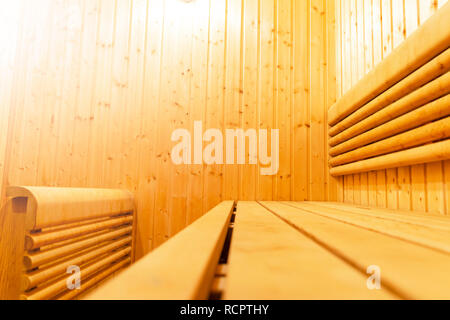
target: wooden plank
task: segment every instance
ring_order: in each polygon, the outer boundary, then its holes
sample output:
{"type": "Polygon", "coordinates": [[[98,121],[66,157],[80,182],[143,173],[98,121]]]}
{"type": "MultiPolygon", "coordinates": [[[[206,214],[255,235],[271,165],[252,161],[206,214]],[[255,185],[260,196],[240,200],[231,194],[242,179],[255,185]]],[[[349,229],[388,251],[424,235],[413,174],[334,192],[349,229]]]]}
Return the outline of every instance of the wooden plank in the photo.
{"type": "Polygon", "coordinates": [[[445,202],[445,212],[447,216],[450,216],[450,160],[448,160],[443,162],[444,180],[444,184],[445,202]]]}
{"type": "Polygon", "coordinates": [[[153,248],[158,247],[172,236],[171,231],[171,221],[173,216],[171,210],[171,185],[173,182],[172,175],[176,173],[176,167],[171,158],[171,153],[172,145],[168,142],[174,130],[178,129],[178,120],[176,116],[176,109],[178,108],[177,93],[177,86],[176,79],[173,75],[178,73],[178,64],[173,61],[178,61],[181,50],[178,46],[180,28],[183,27],[183,22],[180,18],[180,9],[186,4],[171,0],[164,2],[163,34],[162,41],[160,67],[160,81],[159,104],[157,116],[158,122],[163,124],[157,126],[155,153],[156,157],[156,164],[155,177],[157,181],[157,190],[155,195],[153,243],[153,248]]]}
{"type": "Polygon", "coordinates": [[[104,164],[107,158],[106,147],[106,143],[108,135],[109,108],[111,107],[112,71],[113,46],[115,29],[116,5],[117,0],[111,1],[102,0],[100,5],[99,18],[98,35],[96,43],[97,49],[95,60],[96,76],[94,84],[95,88],[90,117],[94,124],[90,126],[89,138],[88,161],[88,170],[86,183],[93,187],[100,187],[104,185],[104,164]]]}
{"type": "MultiPolygon", "coordinates": [[[[224,101],[224,120],[225,128],[230,129],[236,129],[241,128],[241,121],[242,113],[240,112],[242,91],[240,86],[241,76],[241,34],[242,0],[228,0],[227,24],[226,28],[227,38],[225,57],[226,61],[225,76],[224,101]]],[[[261,91],[262,98],[262,104],[260,118],[262,128],[268,126],[273,127],[273,66],[274,62],[273,55],[273,23],[274,19],[273,15],[274,7],[273,3],[264,3],[261,8],[263,17],[261,28],[261,46],[266,49],[261,51],[261,61],[263,61],[261,66],[261,86],[265,89],[261,91]]],[[[223,198],[227,200],[239,198],[241,185],[239,178],[240,166],[230,165],[226,164],[223,169],[223,198]]],[[[261,197],[272,195],[272,182],[265,179],[260,182],[258,191],[261,193],[261,197]]],[[[237,147],[235,143],[234,154],[236,155],[237,151],[237,147]]]]}
{"type": "MultiPolygon", "coordinates": [[[[60,123],[57,127],[56,133],[58,137],[55,160],[56,166],[53,170],[55,171],[53,185],[62,186],[70,186],[72,173],[71,168],[71,164],[73,160],[73,146],[75,141],[78,137],[74,136],[76,111],[78,104],[78,99],[80,91],[82,56],[81,52],[82,48],[83,34],[83,14],[85,3],[79,0],[64,2],[64,10],[67,29],[67,35],[63,45],[64,49],[64,65],[61,71],[64,76],[64,78],[60,93],[63,98],[60,105],[59,120],[55,119],[52,120],[60,123]]],[[[45,159],[43,152],[38,156],[45,159]]],[[[38,185],[42,183],[38,179],[38,185]]],[[[50,80],[55,82],[55,79],[50,80]]]]}
{"type": "Polygon", "coordinates": [[[426,211],[427,206],[426,205],[426,187],[425,164],[420,164],[411,166],[411,184],[412,206],[412,210],[417,211],[426,211]]]}
{"type": "Polygon", "coordinates": [[[224,296],[226,300],[255,299],[271,300],[284,299],[384,299],[395,298],[386,289],[370,291],[366,287],[366,279],[361,273],[353,268],[305,235],[299,232],[275,216],[256,202],[239,202],[230,250],[227,284],[224,296]]]}
{"type": "Polygon", "coordinates": [[[418,6],[419,2],[415,2],[405,1],[405,19],[406,37],[408,37],[418,28],[419,24],[419,19],[418,6]]]}
{"type": "MultiPolygon", "coordinates": [[[[375,67],[380,64],[383,59],[382,33],[382,27],[381,4],[381,0],[373,0],[373,57],[373,66],[375,67]]],[[[365,76],[368,77],[369,75],[365,76]]]]}
{"type": "Polygon", "coordinates": [[[292,206],[317,214],[321,216],[346,223],[383,234],[414,243],[418,245],[446,253],[450,253],[450,233],[446,230],[435,228],[430,228],[423,225],[410,222],[396,221],[385,219],[381,219],[359,213],[346,211],[329,207],[323,206],[319,203],[309,203],[286,203],[292,206]]]}
{"type": "Polygon", "coordinates": [[[139,159],[140,153],[140,147],[142,143],[142,109],[145,108],[144,97],[144,91],[148,89],[145,84],[145,75],[147,71],[145,68],[146,52],[146,41],[148,4],[146,0],[131,1],[129,24],[129,46],[127,46],[129,51],[129,56],[123,56],[123,60],[128,61],[128,71],[126,81],[122,85],[125,95],[124,100],[127,101],[129,106],[135,106],[125,108],[124,119],[121,120],[123,129],[121,144],[121,150],[119,162],[119,173],[117,176],[115,184],[122,188],[126,188],[136,194],[138,193],[139,180],[141,176],[139,173],[140,167],[139,159]]]}
{"type": "Polygon", "coordinates": [[[228,228],[234,203],[230,201],[221,203],[186,229],[179,233],[150,254],[140,260],[115,278],[88,295],[85,299],[96,300],[158,300],[173,299],[177,300],[206,299],[211,285],[228,228]]]}
{"type": "Polygon", "coordinates": [[[404,41],[406,37],[405,20],[404,4],[404,0],[392,0],[392,29],[393,31],[392,36],[393,50],[397,47],[404,41]]]}
{"type": "Polygon", "coordinates": [[[354,188],[354,201],[352,201],[356,204],[361,204],[361,178],[360,174],[355,174],[354,176],[353,174],[354,188]]]}
{"type": "Polygon", "coordinates": [[[427,20],[435,14],[438,8],[438,0],[418,0],[419,8],[419,13],[420,25],[424,24],[427,20]]]}
{"type": "Polygon", "coordinates": [[[354,176],[352,175],[348,175],[344,177],[344,183],[345,187],[344,196],[344,201],[347,203],[354,203],[354,176]]]}
{"type": "Polygon", "coordinates": [[[441,160],[436,162],[426,164],[426,183],[427,205],[427,211],[434,213],[445,214],[444,188],[443,164],[441,160]]]}
{"type": "Polygon", "coordinates": [[[386,170],[387,193],[387,207],[391,209],[398,209],[398,177],[397,168],[392,168],[394,169],[390,169],[386,170]]]}
{"type": "Polygon", "coordinates": [[[364,37],[365,37],[364,14],[364,1],[359,1],[355,0],[356,12],[356,25],[358,49],[358,61],[357,59],[358,70],[357,77],[358,81],[362,79],[365,74],[366,57],[365,54],[365,41],[364,37]]]}
{"type": "MultiPolygon", "coordinates": [[[[339,144],[346,145],[345,150],[351,150],[349,144],[353,143],[352,148],[356,147],[354,143],[363,137],[367,137],[389,125],[388,121],[401,121],[397,118],[404,118],[409,117],[408,112],[420,113],[422,108],[432,109],[432,106],[436,106],[441,102],[445,105],[446,96],[450,91],[450,73],[448,72],[427,84],[412,93],[403,97],[389,105],[385,107],[384,103],[379,106],[384,108],[378,112],[378,107],[373,111],[368,111],[365,118],[337,135],[329,140],[329,144],[334,147],[339,144]]],[[[442,55],[444,60],[449,60],[443,64],[450,68],[450,49],[442,55]]],[[[419,120],[414,125],[411,125],[407,128],[414,128],[427,122],[419,120]]],[[[442,70],[442,64],[435,64],[433,60],[430,67],[437,67],[437,69],[442,70]]],[[[439,70],[437,73],[433,73],[428,77],[432,80],[433,77],[441,75],[439,70]]],[[[364,145],[374,141],[374,138],[366,143],[359,143],[359,145],[364,145]]],[[[339,149],[339,146],[332,149],[332,154],[335,154],[335,149],[339,149]]],[[[438,119],[446,115],[443,111],[442,116],[438,116],[438,119]]],[[[397,133],[401,130],[399,130],[392,133],[397,133]]],[[[375,107],[378,104],[374,103],[375,107]]],[[[432,114],[430,109],[430,115],[432,114]]]]}
{"type": "Polygon", "coordinates": [[[80,85],[78,100],[78,104],[75,112],[74,129],[73,134],[75,138],[72,145],[71,177],[70,186],[75,187],[83,187],[87,185],[88,167],[89,134],[93,119],[91,117],[92,100],[94,96],[96,73],[95,57],[96,53],[96,44],[98,28],[97,29],[100,7],[100,1],[86,1],[83,16],[83,26],[82,41],[83,45],[81,50],[80,85]]]}
{"type": "Polygon", "coordinates": [[[350,0],[350,23],[351,45],[351,87],[355,86],[358,82],[359,78],[359,70],[358,72],[359,66],[359,45],[357,19],[358,14],[357,9],[357,0],[350,0]]]}
{"type": "Polygon", "coordinates": [[[26,203],[23,199],[14,200],[8,199],[4,205],[0,208],[0,225],[2,232],[0,239],[0,296],[2,300],[18,300],[21,291],[20,284],[21,275],[23,267],[23,252],[25,235],[26,203]]]}
{"type": "Polygon", "coordinates": [[[310,172],[309,176],[310,182],[310,186],[309,190],[310,194],[309,199],[316,200],[325,200],[326,177],[325,164],[327,162],[326,149],[326,137],[325,135],[326,129],[324,121],[327,110],[325,92],[324,88],[326,83],[325,74],[326,58],[325,53],[326,51],[324,38],[326,39],[324,0],[311,2],[310,33],[311,31],[310,66],[311,70],[310,75],[310,110],[311,114],[310,135],[310,140],[309,145],[311,149],[310,154],[310,172]]]}
{"type": "MultiPolygon", "coordinates": [[[[224,73],[225,41],[226,37],[225,33],[226,29],[226,1],[210,1],[209,44],[208,71],[206,89],[205,124],[205,130],[211,128],[216,128],[222,131],[223,127],[224,109],[224,93],[223,89],[225,76],[224,73]]],[[[210,165],[206,165],[203,183],[204,190],[203,193],[203,208],[204,212],[208,211],[218,204],[222,199],[222,179],[223,175],[222,168],[222,164],[217,163],[210,165]]],[[[255,181],[253,181],[251,186],[244,186],[255,190],[255,181]]],[[[249,107],[254,107],[253,103],[249,103],[249,107]]],[[[255,128],[255,123],[251,125],[255,128]]],[[[210,143],[205,143],[205,147],[210,143]]]]}
{"type": "Polygon", "coordinates": [[[310,202],[325,207],[329,207],[353,213],[361,214],[366,216],[370,216],[379,219],[390,220],[433,229],[448,231],[450,231],[450,222],[449,218],[441,215],[425,213],[400,210],[383,209],[366,206],[349,205],[335,202],[310,202]]]}
{"type": "MultiPolygon", "coordinates": [[[[433,143],[422,146],[401,151],[377,157],[356,162],[349,164],[336,167],[330,170],[332,175],[345,175],[355,173],[366,172],[372,170],[380,170],[394,168],[401,166],[411,165],[434,162],[437,160],[448,160],[450,157],[450,144],[449,140],[445,140],[433,143]]],[[[438,175],[442,176],[438,169],[437,171],[438,175]]],[[[438,181],[440,179],[434,179],[434,181],[438,181]]]]}
{"type": "Polygon", "coordinates": [[[310,156],[309,152],[310,144],[310,131],[311,123],[310,114],[311,108],[309,94],[311,85],[309,79],[310,57],[309,46],[305,45],[309,40],[309,28],[310,4],[306,1],[294,2],[294,21],[293,34],[294,40],[293,44],[294,48],[293,65],[293,78],[294,83],[293,102],[296,110],[293,114],[294,119],[293,134],[293,151],[294,160],[292,169],[293,189],[293,199],[300,201],[307,199],[310,193],[309,175],[310,173],[310,156]]]}
{"type": "Polygon", "coordinates": [[[291,115],[291,82],[290,78],[291,70],[291,51],[292,43],[291,34],[292,30],[291,7],[292,1],[288,0],[276,0],[276,24],[277,40],[276,44],[277,48],[276,64],[276,109],[275,116],[277,128],[279,128],[279,170],[276,178],[276,182],[274,198],[276,199],[291,200],[291,157],[290,153],[291,147],[291,115]]]}
{"type": "Polygon", "coordinates": [[[369,180],[368,173],[361,173],[361,196],[361,204],[364,205],[368,205],[369,203],[369,180]]]}
{"type": "Polygon", "coordinates": [[[368,172],[368,180],[369,188],[368,186],[369,192],[369,205],[373,207],[376,207],[377,205],[377,172],[373,171],[369,171],[371,172],[368,172]]]}
{"type": "Polygon", "coordinates": [[[386,170],[378,170],[377,173],[377,177],[376,181],[377,185],[377,196],[376,194],[377,202],[377,207],[385,208],[387,205],[386,175],[386,170]]]}
{"type": "MultiPolygon", "coordinates": [[[[258,69],[259,58],[258,54],[259,38],[258,34],[260,25],[259,19],[258,0],[246,0],[243,7],[244,11],[243,16],[243,38],[245,42],[243,49],[243,75],[242,128],[244,131],[256,129],[257,123],[257,119],[259,104],[258,88],[259,84],[257,80],[259,76],[258,69]]],[[[256,200],[256,185],[259,172],[257,172],[256,159],[250,157],[250,146],[246,146],[246,164],[242,166],[242,171],[240,183],[242,185],[241,192],[239,199],[246,200],[256,200]]],[[[249,138],[245,141],[251,142],[253,138],[249,138]]]]}
{"type": "MultiPolygon", "coordinates": [[[[275,31],[274,33],[275,9],[273,1],[260,1],[259,6],[260,21],[259,48],[260,64],[259,62],[258,92],[259,96],[258,100],[260,104],[259,113],[259,120],[258,128],[267,130],[268,138],[267,148],[270,152],[273,141],[269,140],[272,129],[276,129],[274,115],[274,72],[275,68],[274,49],[275,31]]],[[[273,199],[273,193],[275,176],[263,176],[259,174],[262,167],[261,162],[258,167],[257,176],[258,176],[257,195],[256,199],[273,199]]],[[[231,21],[230,23],[234,25],[237,22],[231,21]]],[[[303,185],[307,184],[303,181],[303,185]]],[[[300,114],[299,111],[296,115],[300,114]]],[[[232,188],[235,189],[234,185],[232,188]]]]}
{"type": "Polygon", "coordinates": [[[393,136],[342,154],[335,157],[330,157],[329,164],[332,166],[349,163],[361,160],[410,148],[445,139],[450,137],[450,116],[436,121],[425,124],[416,128],[393,136]]]}
{"type": "MultiPolygon", "coordinates": [[[[191,123],[190,132],[195,133],[195,121],[201,122],[205,127],[206,116],[205,112],[206,98],[206,90],[208,83],[208,68],[209,30],[210,0],[200,0],[189,4],[195,6],[191,9],[203,19],[194,19],[194,31],[192,35],[192,77],[191,84],[190,121],[191,123]]],[[[206,169],[203,164],[194,162],[190,169],[190,174],[188,190],[187,224],[190,224],[199,218],[207,211],[204,207],[204,194],[205,190],[203,184],[206,169]]],[[[225,79],[225,85],[227,88],[225,91],[225,106],[231,108],[230,114],[235,112],[239,108],[239,104],[235,104],[236,100],[232,98],[232,106],[229,105],[228,96],[229,89],[228,76],[231,73],[233,77],[232,81],[239,81],[239,68],[234,64],[229,63],[226,68],[225,79]]],[[[234,1],[229,3],[230,8],[237,17],[235,21],[238,25],[240,22],[240,10],[237,14],[234,10],[239,10],[241,6],[234,1]]],[[[224,168],[224,184],[223,189],[226,193],[226,180],[229,175],[226,168],[224,168]]],[[[223,198],[230,200],[237,199],[228,192],[223,198]]],[[[232,185],[238,185],[237,177],[233,175],[232,185]]],[[[235,37],[235,33],[226,40],[231,41],[237,41],[235,37]]],[[[227,43],[227,50],[232,50],[233,46],[227,43]]],[[[227,112],[225,112],[224,121],[228,121],[227,112]]],[[[238,36],[240,40],[240,25],[238,36]]]]}
{"type": "MultiPolygon", "coordinates": [[[[173,129],[184,129],[189,130],[192,124],[187,122],[188,118],[186,118],[190,111],[190,102],[192,67],[193,62],[192,47],[193,19],[195,8],[186,4],[171,2],[171,4],[167,9],[174,12],[177,23],[177,39],[176,44],[172,42],[176,60],[172,61],[167,61],[168,65],[173,64],[173,66],[176,77],[172,75],[168,82],[173,84],[172,98],[170,96],[170,102],[172,106],[173,129]]],[[[170,185],[168,202],[169,212],[169,237],[173,236],[185,228],[187,223],[188,189],[189,174],[190,168],[188,164],[180,164],[172,167],[170,174],[170,185]]],[[[217,102],[216,121],[209,124],[212,128],[221,127],[216,124],[222,120],[222,111],[219,97],[217,102]]],[[[211,192],[208,197],[217,197],[217,192],[211,192]]],[[[206,112],[211,112],[209,105],[206,105],[206,112]]],[[[216,184],[212,189],[220,191],[216,184]]],[[[217,8],[218,12],[225,11],[221,8],[217,8]]],[[[214,205],[220,202],[220,198],[214,203],[214,205]]],[[[223,66],[223,62],[217,66],[223,66]]],[[[216,85],[210,88],[216,89],[216,85]]]]}
{"type": "Polygon", "coordinates": [[[365,62],[365,66],[364,73],[367,74],[373,67],[373,9],[373,1],[363,1],[364,7],[364,46],[365,62]]]}
{"type": "Polygon", "coordinates": [[[402,210],[411,210],[411,167],[401,167],[399,168],[398,169],[398,180],[399,188],[398,193],[399,209],[402,210]]]}
{"type": "Polygon", "coordinates": [[[368,266],[375,265],[380,268],[382,288],[386,288],[398,294],[401,298],[412,299],[448,299],[450,295],[448,288],[450,284],[450,277],[448,273],[450,266],[450,256],[446,254],[406,241],[401,241],[396,238],[344,223],[301,209],[278,203],[262,203],[268,208],[287,221],[302,233],[307,234],[326,246],[333,252],[344,258],[361,271],[365,272],[368,266]],[[424,272],[424,270],[432,270],[432,272],[424,272]]]}
{"type": "Polygon", "coordinates": [[[158,125],[158,120],[157,115],[159,107],[160,91],[160,77],[154,74],[161,74],[161,65],[164,9],[164,3],[159,1],[150,1],[146,10],[147,16],[145,59],[144,67],[146,71],[144,77],[144,82],[147,86],[143,93],[144,104],[140,114],[141,120],[140,144],[139,149],[139,177],[138,190],[136,196],[137,204],[137,220],[136,249],[136,256],[141,257],[147,253],[152,249],[154,240],[154,213],[157,183],[156,176],[156,160],[157,151],[156,149],[157,141],[156,137],[158,125]],[[153,105],[152,108],[145,107],[149,104],[153,105]],[[155,159],[150,161],[147,159],[155,159]]]}
{"type": "MultiPolygon", "coordinates": [[[[343,34],[344,40],[342,44],[343,48],[343,92],[343,96],[351,89],[352,83],[352,53],[351,48],[352,44],[351,23],[350,4],[351,4],[350,0],[342,0],[342,11],[343,34]]],[[[328,116],[329,116],[331,109],[328,112],[328,116]]]]}
{"type": "MultiPolygon", "coordinates": [[[[406,41],[399,46],[392,54],[381,62],[379,67],[376,68],[354,87],[351,92],[347,93],[330,111],[329,124],[333,125],[357,109],[425,63],[447,48],[448,43],[450,36],[450,21],[445,18],[450,12],[450,3],[442,7],[435,15],[406,41]]],[[[391,43],[383,44],[384,53],[387,53],[388,48],[391,43]]],[[[388,28],[384,26],[383,31],[388,28]]]]}
{"type": "Polygon", "coordinates": [[[115,28],[123,32],[114,32],[113,41],[114,45],[113,49],[111,79],[111,95],[109,109],[103,120],[105,121],[104,128],[107,132],[105,140],[105,159],[102,167],[106,185],[115,185],[120,188],[121,180],[121,159],[127,158],[123,151],[130,152],[131,148],[131,144],[124,150],[123,145],[129,132],[128,127],[132,122],[135,127],[136,125],[128,115],[133,108],[127,108],[124,102],[128,98],[133,101],[132,105],[138,108],[136,103],[129,92],[128,87],[134,87],[132,81],[129,81],[130,67],[130,55],[132,54],[130,46],[129,36],[131,32],[131,13],[132,11],[131,2],[127,0],[123,1],[118,0],[117,4],[115,20],[115,28]]]}
{"type": "MultiPolygon", "coordinates": [[[[336,0],[335,14],[336,26],[336,42],[335,46],[336,52],[336,99],[341,99],[343,92],[343,64],[345,57],[343,59],[343,43],[344,45],[343,25],[342,0],[336,0]]],[[[327,107],[331,109],[331,106],[327,107]]],[[[327,114],[328,117],[328,111],[327,114]]]]}
{"type": "MultiPolygon", "coordinates": [[[[337,98],[336,91],[337,85],[336,54],[337,56],[338,47],[336,47],[336,29],[337,25],[336,20],[336,7],[337,1],[325,1],[324,4],[325,5],[326,19],[324,22],[326,31],[326,107],[326,111],[336,102],[337,98]]],[[[331,176],[329,172],[329,166],[325,164],[326,186],[326,200],[332,200],[334,201],[338,199],[338,185],[340,184],[340,180],[331,176]]],[[[326,118],[329,112],[325,112],[324,117],[325,139],[328,135],[328,127],[326,118]]],[[[326,146],[325,159],[328,159],[328,145],[325,140],[325,148],[326,146]]]]}

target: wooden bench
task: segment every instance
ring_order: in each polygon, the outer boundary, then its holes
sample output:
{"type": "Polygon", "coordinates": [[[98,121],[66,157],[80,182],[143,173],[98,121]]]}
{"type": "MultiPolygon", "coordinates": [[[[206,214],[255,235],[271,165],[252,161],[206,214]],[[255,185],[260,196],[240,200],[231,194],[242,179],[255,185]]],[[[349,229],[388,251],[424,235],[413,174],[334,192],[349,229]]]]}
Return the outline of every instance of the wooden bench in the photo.
{"type": "MultiPolygon", "coordinates": [[[[436,215],[365,208],[335,203],[313,202],[237,202],[235,214],[233,202],[224,202],[186,229],[117,277],[89,295],[89,299],[391,299],[450,299],[450,218],[436,215]],[[380,271],[381,289],[372,290],[370,273],[380,271]]],[[[431,18],[339,100],[328,112],[331,175],[337,176],[429,162],[450,159],[450,40],[450,4],[446,4],[431,18]]]]}
{"type": "Polygon", "coordinates": [[[237,202],[235,213],[233,202],[223,202],[189,227],[129,268],[88,295],[87,299],[294,299],[450,299],[450,218],[446,217],[351,206],[337,203],[313,202],[237,202]],[[370,290],[366,284],[370,276],[367,272],[369,266],[376,266],[381,272],[381,290],[370,290]]]}
{"type": "Polygon", "coordinates": [[[1,234],[0,239],[0,298],[5,299],[73,299],[94,287],[102,281],[130,264],[134,259],[133,249],[134,235],[134,199],[131,193],[123,190],[29,187],[11,187],[7,189],[8,202],[4,207],[0,217],[1,234]],[[70,266],[78,267],[81,272],[81,289],[68,290],[67,280],[73,274],[67,274],[70,266]]]}

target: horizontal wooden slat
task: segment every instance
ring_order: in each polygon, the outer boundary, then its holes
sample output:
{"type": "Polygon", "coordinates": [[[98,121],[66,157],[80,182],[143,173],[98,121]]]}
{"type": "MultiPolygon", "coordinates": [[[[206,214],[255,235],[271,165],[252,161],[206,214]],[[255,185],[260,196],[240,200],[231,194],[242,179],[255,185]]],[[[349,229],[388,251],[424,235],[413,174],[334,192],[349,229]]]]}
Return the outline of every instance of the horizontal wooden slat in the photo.
{"type": "Polygon", "coordinates": [[[375,231],[412,242],[450,254],[450,232],[422,226],[416,224],[375,218],[373,216],[351,213],[338,209],[328,207],[315,203],[288,203],[289,205],[319,214],[323,216],[347,223],[362,227],[366,229],[375,231]]]}
{"type": "Polygon", "coordinates": [[[450,9],[450,3],[447,3],[433,16],[412,34],[389,55],[382,61],[378,65],[340,99],[329,111],[328,121],[330,125],[334,125],[380,94],[435,57],[449,47],[450,39],[450,9]]]}
{"type": "Polygon", "coordinates": [[[123,246],[131,244],[132,239],[129,235],[128,237],[114,241],[98,248],[81,255],[65,261],[53,266],[43,270],[39,270],[35,272],[27,274],[24,274],[22,281],[22,289],[25,291],[30,289],[52,278],[65,273],[68,266],[75,265],[80,265],[84,264],[93,259],[106,253],[114,250],[123,246]]]}
{"type": "Polygon", "coordinates": [[[51,232],[32,234],[26,235],[26,250],[30,250],[34,249],[50,244],[87,234],[93,233],[98,231],[116,227],[123,225],[132,223],[133,219],[133,216],[125,216],[123,217],[112,218],[108,220],[92,224],[51,232]]]}
{"type": "MultiPolygon", "coordinates": [[[[21,296],[21,300],[45,300],[50,299],[54,297],[59,293],[67,290],[67,277],[66,277],[52,284],[47,287],[41,289],[36,292],[27,293],[21,296]]],[[[81,281],[83,281],[83,277],[86,278],[110,265],[112,263],[131,253],[131,248],[127,247],[108,256],[88,266],[81,268],[81,281]]]]}
{"type": "Polygon", "coordinates": [[[450,137],[450,117],[445,118],[400,134],[354,150],[331,158],[329,162],[331,166],[336,166],[361,160],[376,156],[394,152],[405,149],[448,138],[450,137]]]}
{"type": "Polygon", "coordinates": [[[301,231],[327,247],[363,272],[367,271],[367,267],[374,265],[379,267],[381,272],[381,285],[399,294],[402,298],[417,299],[450,299],[450,276],[448,270],[450,270],[450,255],[390,236],[326,217],[281,203],[263,202],[265,206],[287,221],[301,231]]]}
{"type": "Polygon", "coordinates": [[[329,129],[329,135],[333,137],[348,128],[349,128],[373,114],[402,98],[436,78],[450,71],[450,49],[448,49],[437,57],[387,90],[377,97],[329,129]]]}
{"type": "Polygon", "coordinates": [[[356,162],[336,167],[330,169],[330,174],[333,176],[339,176],[357,173],[386,169],[426,163],[450,159],[450,140],[446,140],[426,145],[381,156],[356,162]]]}
{"type": "Polygon", "coordinates": [[[234,205],[232,201],[227,201],[220,204],[194,223],[151,253],[137,262],[118,276],[90,294],[85,298],[96,300],[136,299],[140,300],[169,299],[206,299],[208,295],[223,245],[234,205]]]}
{"type": "MultiPolygon", "coordinates": [[[[329,140],[330,146],[335,146],[356,136],[367,131],[418,108],[428,103],[449,93],[450,93],[450,72],[426,85],[409,95],[399,100],[376,113],[373,114],[351,127],[345,130],[329,140]]],[[[450,99],[442,99],[443,103],[446,103],[450,99]]],[[[427,109],[432,107],[428,106],[427,109]]]]}
{"type": "Polygon", "coordinates": [[[102,189],[70,188],[32,187],[7,187],[7,196],[15,198],[28,198],[27,219],[26,224],[27,230],[32,230],[64,224],[111,215],[132,212],[134,207],[133,195],[128,190],[102,189]]]}
{"type": "Polygon", "coordinates": [[[224,295],[225,299],[363,299],[388,299],[396,297],[384,289],[369,291],[366,286],[366,278],[363,274],[284,222],[255,202],[239,202],[238,206],[229,259],[229,264],[224,295]]]}
{"type": "Polygon", "coordinates": [[[129,226],[100,235],[77,242],[64,246],[52,249],[52,250],[34,253],[30,254],[26,254],[23,259],[24,264],[27,269],[35,268],[40,266],[51,261],[57,260],[70,254],[76,253],[85,248],[113,239],[132,233],[132,228],[133,227],[129,226]]]}
{"type": "Polygon", "coordinates": [[[406,131],[418,127],[427,123],[450,115],[450,94],[415,110],[386,123],[331,148],[329,152],[332,157],[357,148],[406,131]]]}

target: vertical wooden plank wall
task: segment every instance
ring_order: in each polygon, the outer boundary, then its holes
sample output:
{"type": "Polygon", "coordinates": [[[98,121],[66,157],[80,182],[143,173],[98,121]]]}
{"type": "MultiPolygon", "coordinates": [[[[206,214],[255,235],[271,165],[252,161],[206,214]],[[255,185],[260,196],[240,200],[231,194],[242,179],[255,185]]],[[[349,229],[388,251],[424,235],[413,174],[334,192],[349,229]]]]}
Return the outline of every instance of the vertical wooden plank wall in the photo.
{"type": "MultiPolygon", "coordinates": [[[[385,57],[442,6],[448,0],[336,0],[336,27],[337,31],[336,40],[337,52],[336,57],[337,69],[337,96],[341,96],[385,57]]],[[[449,161],[384,170],[342,177],[338,187],[338,198],[345,202],[375,206],[384,208],[423,211],[440,214],[450,214],[450,208],[448,202],[449,192],[447,188],[450,175],[450,166],[449,161]]]]}
{"type": "MultiPolygon", "coordinates": [[[[326,108],[335,102],[335,67],[335,27],[334,5],[325,0],[196,0],[189,3],[181,0],[23,0],[1,2],[0,22],[0,184],[3,195],[6,185],[30,185],[128,188],[136,194],[138,213],[137,255],[141,256],[166,240],[222,200],[231,199],[254,200],[337,200],[339,186],[328,174],[326,163],[326,108]],[[260,176],[258,166],[205,165],[175,166],[170,158],[172,130],[183,127],[193,133],[195,120],[202,121],[203,130],[210,128],[280,129],[280,170],[276,176],[260,176]]],[[[340,86],[346,80],[339,77],[340,86]]]]}

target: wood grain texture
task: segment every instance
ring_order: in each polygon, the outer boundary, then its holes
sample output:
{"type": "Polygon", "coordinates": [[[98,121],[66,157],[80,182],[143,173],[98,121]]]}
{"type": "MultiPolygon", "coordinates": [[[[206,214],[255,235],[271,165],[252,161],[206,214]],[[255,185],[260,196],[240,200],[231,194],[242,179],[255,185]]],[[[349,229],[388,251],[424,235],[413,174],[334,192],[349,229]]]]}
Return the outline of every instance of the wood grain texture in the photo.
{"type": "Polygon", "coordinates": [[[327,29],[327,15],[332,9],[325,0],[301,1],[279,0],[199,0],[189,3],[177,0],[79,0],[34,2],[22,0],[8,6],[9,14],[2,20],[11,25],[7,36],[11,41],[2,42],[0,53],[1,86],[0,93],[0,182],[3,197],[7,186],[16,185],[128,189],[136,196],[137,220],[136,256],[141,257],[197,219],[220,201],[229,199],[268,200],[323,200],[336,198],[326,167],[326,128],[324,115],[334,99],[329,100],[324,88],[335,81],[326,60],[333,59],[334,51],[327,52],[327,41],[334,39],[327,29]],[[280,129],[280,170],[276,178],[259,175],[261,164],[250,166],[209,165],[175,166],[170,159],[171,144],[170,135],[174,129],[183,128],[193,133],[193,121],[201,121],[204,128],[229,128],[280,129]]]}
{"type": "MultiPolygon", "coordinates": [[[[350,57],[342,60],[341,73],[336,79],[341,79],[342,83],[351,82],[357,75],[350,67],[353,62],[359,63],[360,55],[346,50],[353,42],[360,46],[360,40],[357,36],[359,30],[364,28],[365,32],[364,41],[366,69],[366,74],[372,71],[375,66],[382,62],[386,55],[399,46],[418,28],[447,4],[448,0],[438,0],[399,1],[395,0],[389,1],[376,0],[370,1],[363,1],[364,11],[363,24],[358,24],[355,36],[346,32],[351,24],[345,17],[350,14],[350,8],[344,0],[335,1],[340,7],[340,14],[341,18],[337,20],[340,32],[339,37],[345,39],[337,42],[337,54],[350,57]]],[[[369,172],[369,204],[381,207],[395,207],[417,211],[449,213],[445,201],[445,162],[439,166],[437,164],[429,165],[421,164],[399,168],[391,168],[395,171],[386,172],[382,169],[376,172],[369,172]],[[378,202],[375,196],[378,193],[378,202]]],[[[343,125],[331,131],[333,136],[364,114],[366,108],[362,108],[343,121],[343,125]]],[[[391,91],[401,90],[403,83],[399,81],[397,85],[375,99],[370,107],[381,103],[391,91]]],[[[355,184],[345,184],[351,180],[343,176],[339,186],[345,195],[349,189],[354,194],[355,184]]],[[[434,70],[440,74],[442,65],[431,63],[426,67],[430,70],[434,70]]],[[[419,70],[408,77],[411,79],[420,74],[419,70]]],[[[351,89],[351,85],[342,88],[344,93],[351,89]]],[[[425,79],[431,75],[426,71],[425,79]]],[[[356,203],[348,198],[347,202],[356,203]]],[[[357,15],[362,14],[357,10],[357,15]]]]}
{"type": "MultiPolygon", "coordinates": [[[[314,209],[306,203],[262,203],[262,204],[297,228],[302,233],[307,235],[350,263],[359,270],[365,271],[369,265],[377,265],[382,273],[383,288],[387,288],[405,299],[424,299],[428,298],[441,299],[447,299],[450,294],[448,287],[450,280],[447,270],[450,263],[450,258],[447,251],[436,250],[436,246],[441,250],[447,241],[448,232],[442,232],[437,243],[432,248],[423,245],[423,241],[427,236],[419,241],[420,233],[414,233],[414,227],[403,226],[397,230],[398,234],[394,237],[386,234],[383,227],[383,233],[377,232],[381,229],[377,224],[389,223],[375,220],[367,223],[363,222],[366,217],[360,217],[350,214],[345,218],[337,211],[333,211],[314,209]],[[423,270],[434,270],[425,274],[423,270]],[[407,230],[410,232],[410,236],[406,236],[407,230]],[[400,240],[408,237],[408,241],[400,240]]],[[[428,230],[428,235],[433,234],[432,230],[428,230]]]]}
{"type": "Polygon", "coordinates": [[[85,298],[95,300],[118,300],[179,299],[183,300],[192,299],[206,299],[212,282],[229,225],[234,203],[229,200],[218,205],[189,227],[148,255],[117,277],[96,290],[85,298]],[[170,265],[166,264],[170,261],[170,265]]]}
{"type": "MultiPolygon", "coordinates": [[[[248,299],[265,299],[269,300],[286,299],[333,299],[338,297],[342,299],[391,299],[396,297],[385,290],[369,291],[365,286],[364,276],[311,239],[293,228],[256,202],[238,202],[233,238],[230,249],[229,266],[227,274],[227,281],[224,298],[233,300],[248,299]]],[[[278,212],[277,204],[264,204],[278,212]]]]}

